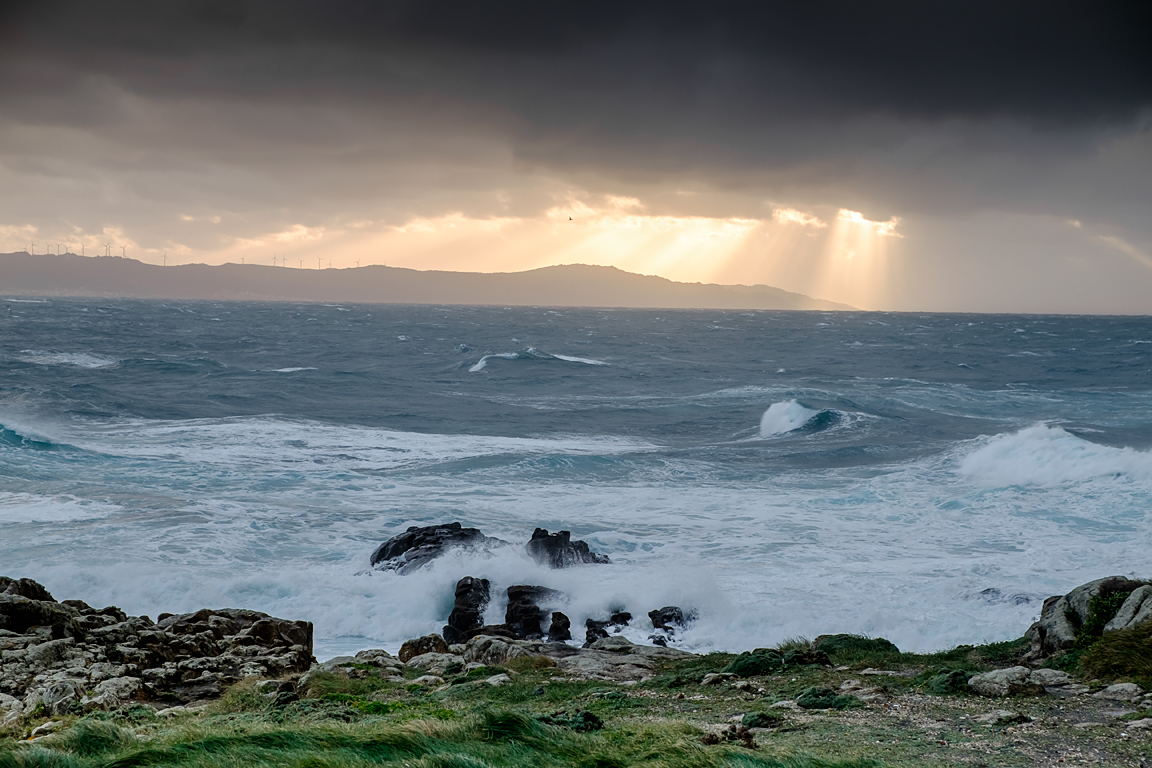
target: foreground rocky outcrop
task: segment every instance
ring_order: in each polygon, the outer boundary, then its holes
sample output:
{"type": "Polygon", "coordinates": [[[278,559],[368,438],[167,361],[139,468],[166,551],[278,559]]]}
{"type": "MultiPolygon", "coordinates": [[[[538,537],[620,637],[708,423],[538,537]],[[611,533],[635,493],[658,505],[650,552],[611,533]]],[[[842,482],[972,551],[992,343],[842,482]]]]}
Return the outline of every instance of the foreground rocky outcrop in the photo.
{"type": "Polygon", "coordinates": [[[313,663],[313,623],[276,618],[260,612],[238,609],[203,610],[181,615],[162,614],[156,623],[146,616],[132,617],[115,607],[96,609],[79,600],[58,601],[41,585],[31,580],[0,577],[0,722],[39,712],[50,715],[116,707],[130,701],[151,701],[168,706],[211,698],[220,694],[226,686],[247,677],[274,677],[307,671],[313,663]]]}
{"type": "Polygon", "coordinates": [[[1065,595],[1049,597],[1044,602],[1039,620],[1030,627],[1026,634],[1032,644],[1028,660],[1041,660],[1074,648],[1081,637],[1094,638],[1104,633],[1134,627],[1152,619],[1152,585],[1149,581],[1135,580],[1120,576],[1112,576],[1085,583],[1065,595]]]}

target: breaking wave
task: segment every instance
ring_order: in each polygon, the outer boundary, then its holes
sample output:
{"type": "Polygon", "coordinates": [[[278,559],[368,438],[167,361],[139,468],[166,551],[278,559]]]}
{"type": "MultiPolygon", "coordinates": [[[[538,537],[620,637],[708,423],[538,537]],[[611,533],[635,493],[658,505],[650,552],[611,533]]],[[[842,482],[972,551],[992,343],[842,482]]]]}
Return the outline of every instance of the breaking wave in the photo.
{"type": "Polygon", "coordinates": [[[524,360],[540,361],[555,360],[600,366],[608,363],[594,359],[541,352],[534,348],[530,347],[518,352],[502,353],[485,355],[477,362],[469,368],[469,372],[477,372],[483,370],[491,359],[524,360]]]}
{"type": "Polygon", "coordinates": [[[960,460],[959,473],[984,487],[1033,486],[1050,486],[1108,476],[1127,476],[1140,479],[1152,478],[1152,453],[1097,444],[1081,438],[1058,427],[1036,425],[1012,434],[998,435],[960,460]]]}

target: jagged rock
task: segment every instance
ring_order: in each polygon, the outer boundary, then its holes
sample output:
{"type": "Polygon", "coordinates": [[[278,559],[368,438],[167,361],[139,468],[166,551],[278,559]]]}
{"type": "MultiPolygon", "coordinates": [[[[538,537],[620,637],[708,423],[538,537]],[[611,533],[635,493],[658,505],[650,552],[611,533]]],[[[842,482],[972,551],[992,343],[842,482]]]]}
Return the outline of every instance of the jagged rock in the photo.
{"type": "Polygon", "coordinates": [[[1148,582],[1131,580],[1121,576],[1113,576],[1092,581],[1078,587],[1066,595],[1049,597],[1044,601],[1039,620],[1030,627],[1025,636],[1031,640],[1031,649],[1027,658],[1031,660],[1041,659],[1072,648],[1075,644],[1078,630],[1089,618],[1091,598],[1103,593],[1117,591],[1134,592],[1148,582]]]}
{"type": "Polygon", "coordinates": [[[411,681],[412,684],[430,687],[442,685],[444,682],[443,678],[436,675],[429,674],[418,677],[411,681]]]}
{"type": "Polygon", "coordinates": [[[553,612],[547,638],[549,642],[563,642],[571,639],[571,622],[568,616],[561,612],[553,612]]]}
{"type": "Polygon", "coordinates": [[[490,582],[486,579],[479,579],[472,577],[464,577],[458,581],[455,590],[454,606],[447,623],[442,630],[445,641],[450,644],[461,643],[478,633],[483,624],[483,614],[490,598],[490,582]]]}
{"type": "Polygon", "coordinates": [[[9,577],[0,576],[0,593],[24,597],[32,600],[44,602],[57,602],[45,587],[31,579],[25,578],[14,579],[9,577]]]}
{"type": "Polygon", "coordinates": [[[507,588],[508,604],[505,616],[505,623],[518,639],[537,639],[542,637],[544,633],[542,628],[545,612],[542,606],[547,604],[561,601],[564,595],[556,590],[540,586],[516,585],[507,588]]]}
{"type": "Polygon", "coordinates": [[[669,636],[673,635],[677,628],[683,629],[696,618],[695,612],[691,611],[686,614],[682,609],[676,606],[666,606],[666,607],[648,612],[648,616],[653,625],[654,629],[662,630],[669,636]]]}
{"type": "Polygon", "coordinates": [[[370,557],[371,566],[379,570],[390,570],[405,575],[423,567],[452,548],[464,547],[486,552],[494,547],[508,545],[505,541],[485,536],[477,528],[463,528],[458,521],[449,524],[422,527],[410,526],[406,532],[391,538],[379,546],[370,557]]]}
{"type": "MultiPolygon", "coordinates": [[[[76,609],[59,604],[54,600],[43,601],[6,591],[0,594],[0,629],[22,634],[35,627],[50,627],[54,636],[61,637],[78,633],[72,621],[80,614],[76,609]]],[[[12,581],[10,589],[20,582],[12,581]]]]}
{"type": "MultiPolygon", "coordinates": [[[[247,676],[274,677],[305,671],[312,663],[312,625],[308,622],[282,620],[256,611],[234,610],[204,610],[191,614],[167,615],[159,625],[144,617],[130,617],[116,607],[96,609],[79,600],[56,602],[46,589],[31,580],[0,578],[0,624],[0,696],[22,700],[20,717],[39,710],[49,714],[77,714],[87,709],[119,707],[127,701],[172,698],[187,702],[220,694],[225,686],[247,676]]],[[[7,707],[3,727],[11,727],[12,709],[7,707]]]]}
{"type": "Polygon", "coordinates": [[[592,563],[607,564],[611,562],[607,556],[591,552],[587,543],[579,540],[572,541],[570,531],[560,531],[550,534],[546,529],[536,528],[526,546],[527,553],[537,562],[553,568],[563,568],[579,564],[592,563]]]}
{"type": "Polygon", "coordinates": [[[415,639],[409,640],[402,644],[398,655],[401,662],[406,663],[414,657],[429,653],[447,654],[449,650],[448,643],[439,635],[434,633],[415,639]]]}
{"type": "MultiPolygon", "coordinates": [[[[612,613],[607,621],[601,621],[589,618],[586,623],[585,647],[589,647],[598,640],[609,637],[609,629],[618,632],[630,622],[633,614],[623,611],[612,613]]],[[[667,646],[660,638],[654,639],[655,645],[667,646]]]]}
{"type": "Polygon", "coordinates": [[[463,658],[467,662],[479,663],[485,666],[495,666],[502,665],[511,659],[530,654],[514,639],[482,635],[469,639],[463,658]]]}
{"type": "Polygon", "coordinates": [[[1134,627],[1152,619],[1152,585],[1146,585],[1133,590],[1111,620],[1104,627],[1105,633],[1134,627]]]}
{"type": "Polygon", "coordinates": [[[595,642],[609,636],[607,629],[609,623],[605,621],[600,621],[589,618],[586,621],[586,626],[585,647],[589,647],[595,642]]]}

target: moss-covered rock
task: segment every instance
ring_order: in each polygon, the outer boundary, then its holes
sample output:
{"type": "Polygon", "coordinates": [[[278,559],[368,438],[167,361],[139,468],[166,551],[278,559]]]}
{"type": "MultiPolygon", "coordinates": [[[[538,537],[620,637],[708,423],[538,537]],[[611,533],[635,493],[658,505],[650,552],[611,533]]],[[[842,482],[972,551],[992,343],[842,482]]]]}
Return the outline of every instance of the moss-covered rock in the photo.
{"type": "Polygon", "coordinates": [[[858,698],[848,695],[843,695],[832,689],[818,686],[813,686],[804,689],[796,701],[798,706],[805,709],[831,709],[842,710],[862,706],[862,702],[858,698]]]}
{"type": "Polygon", "coordinates": [[[762,648],[740,654],[724,668],[724,672],[746,677],[769,674],[780,671],[784,668],[784,655],[775,650],[762,648]]]}

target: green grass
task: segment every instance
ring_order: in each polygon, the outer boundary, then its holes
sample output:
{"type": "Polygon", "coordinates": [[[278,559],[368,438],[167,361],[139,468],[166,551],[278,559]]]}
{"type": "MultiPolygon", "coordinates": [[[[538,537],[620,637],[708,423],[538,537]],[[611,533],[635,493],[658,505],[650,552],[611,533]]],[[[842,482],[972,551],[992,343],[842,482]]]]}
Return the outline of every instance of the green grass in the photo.
{"type": "Polygon", "coordinates": [[[162,730],[142,739],[112,724],[81,721],[66,733],[29,747],[11,746],[0,750],[0,768],[128,768],[138,766],[184,766],[188,768],[278,766],[290,768],[358,768],[362,766],[404,766],[408,768],[447,768],[550,767],[611,768],[637,765],[694,768],[870,768],[881,764],[868,759],[837,760],[763,750],[753,751],[733,745],[704,746],[696,730],[676,723],[642,725],[621,730],[581,732],[570,728],[547,725],[523,713],[490,708],[459,722],[421,721],[399,724],[376,720],[353,725],[336,723],[277,726],[264,723],[234,723],[211,720],[193,725],[162,730]]]}
{"type": "Polygon", "coordinates": [[[1079,657],[1079,665],[1085,673],[1106,680],[1131,679],[1146,688],[1152,688],[1152,622],[1145,622],[1135,627],[1106,633],[1079,657]]]}

